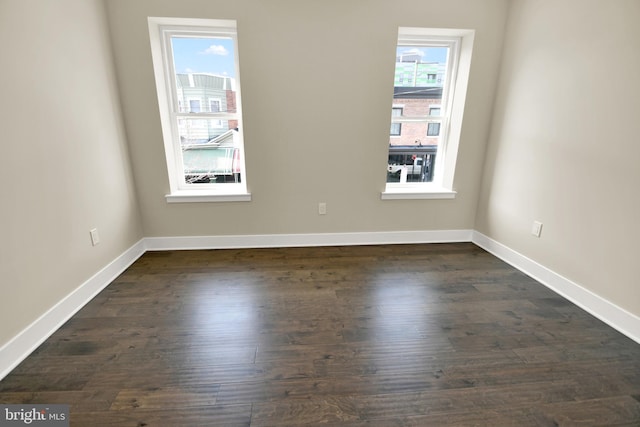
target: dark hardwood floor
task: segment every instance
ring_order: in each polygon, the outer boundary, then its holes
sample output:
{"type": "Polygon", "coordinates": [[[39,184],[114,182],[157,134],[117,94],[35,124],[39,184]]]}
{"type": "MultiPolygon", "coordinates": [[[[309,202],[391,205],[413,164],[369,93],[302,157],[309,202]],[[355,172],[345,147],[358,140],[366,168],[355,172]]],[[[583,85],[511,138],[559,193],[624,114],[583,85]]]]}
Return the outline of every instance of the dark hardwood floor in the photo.
{"type": "Polygon", "coordinates": [[[62,403],[71,405],[71,426],[300,426],[305,425],[366,426],[640,426],[640,346],[530,278],[472,244],[415,245],[153,252],[145,254],[0,383],[0,403],[62,403]]]}

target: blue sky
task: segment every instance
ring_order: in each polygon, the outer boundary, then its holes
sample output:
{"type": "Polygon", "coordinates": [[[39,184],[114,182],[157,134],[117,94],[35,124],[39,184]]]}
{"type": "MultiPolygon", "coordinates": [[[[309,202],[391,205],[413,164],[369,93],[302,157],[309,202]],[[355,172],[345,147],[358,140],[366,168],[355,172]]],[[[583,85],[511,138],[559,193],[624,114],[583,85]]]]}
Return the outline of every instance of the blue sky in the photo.
{"type": "MultiPolygon", "coordinates": [[[[235,77],[233,40],[222,38],[200,38],[172,37],[172,44],[175,69],[177,73],[198,72],[235,77]]],[[[410,50],[418,50],[423,53],[422,62],[436,62],[441,63],[446,62],[447,48],[433,47],[420,47],[405,46],[397,48],[397,54],[410,50]]]]}
{"type": "Polygon", "coordinates": [[[198,72],[235,77],[234,52],[232,40],[223,38],[200,38],[172,37],[172,44],[175,69],[177,73],[198,72]]]}

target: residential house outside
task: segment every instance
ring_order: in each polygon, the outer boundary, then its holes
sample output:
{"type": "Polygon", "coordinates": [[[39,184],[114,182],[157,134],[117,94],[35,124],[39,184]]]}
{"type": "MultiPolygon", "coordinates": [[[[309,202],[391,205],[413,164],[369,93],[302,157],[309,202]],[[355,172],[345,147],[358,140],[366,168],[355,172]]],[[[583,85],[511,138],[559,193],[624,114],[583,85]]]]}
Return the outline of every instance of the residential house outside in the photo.
{"type": "MultiPolygon", "coordinates": [[[[214,113],[227,112],[236,113],[236,100],[235,83],[234,78],[204,73],[186,73],[176,75],[178,103],[179,111],[185,113],[209,112],[214,113]]],[[[230,130],[238,127],[237,120],[211,119],[183,119],[179,121],[179,131],[182,145],[205,143],[220,136],[230,130]]]]}

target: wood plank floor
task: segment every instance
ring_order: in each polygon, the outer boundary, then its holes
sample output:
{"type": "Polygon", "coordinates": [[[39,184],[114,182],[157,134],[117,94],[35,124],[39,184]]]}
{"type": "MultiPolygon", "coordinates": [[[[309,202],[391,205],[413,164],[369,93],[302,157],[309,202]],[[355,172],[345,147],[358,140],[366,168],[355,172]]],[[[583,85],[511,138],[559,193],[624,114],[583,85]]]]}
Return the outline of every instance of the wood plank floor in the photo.
{"type": "Polygon", "coordinates": [[[0,383],[0,403],[62,403],[71,405],[71,426],[300,426],[304,425],[369,426],[640,426],[640,346],[539,284],[471,243],[417,245],[148,252],[94,299],[0,383]]]}

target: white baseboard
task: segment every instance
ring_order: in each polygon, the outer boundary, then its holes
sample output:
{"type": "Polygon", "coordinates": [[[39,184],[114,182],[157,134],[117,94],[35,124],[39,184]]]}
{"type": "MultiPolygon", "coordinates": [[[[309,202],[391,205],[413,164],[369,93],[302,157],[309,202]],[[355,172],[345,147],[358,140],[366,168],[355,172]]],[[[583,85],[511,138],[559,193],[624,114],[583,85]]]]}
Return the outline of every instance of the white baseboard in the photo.
{"type": "Polygon", "coordinates": [[[533,278],[594,316],[640,344],[640,318],[557,273],[477,231],[472,232],[472,242],[533,278]]]}
{"type": "Polygon", "coordinates": [[[470,242],[473,230],[433,230],[429,231],[368,232],[354,233],[285,234],[261,235],[198,236],[172,237],[149,237],[144,239],[146,249],[151,251],[158,250],[216,249],[249,248],[326,246],[349,245],[399,244],[422,243],[470,242]]]}
{"type": "Polygon", "coordinates": [[[90,278],[60,301],[7,343],[0,348],[0,381],[88,302],[92,299],[145,252],[144,239],[138,242],[90,278]]]}

